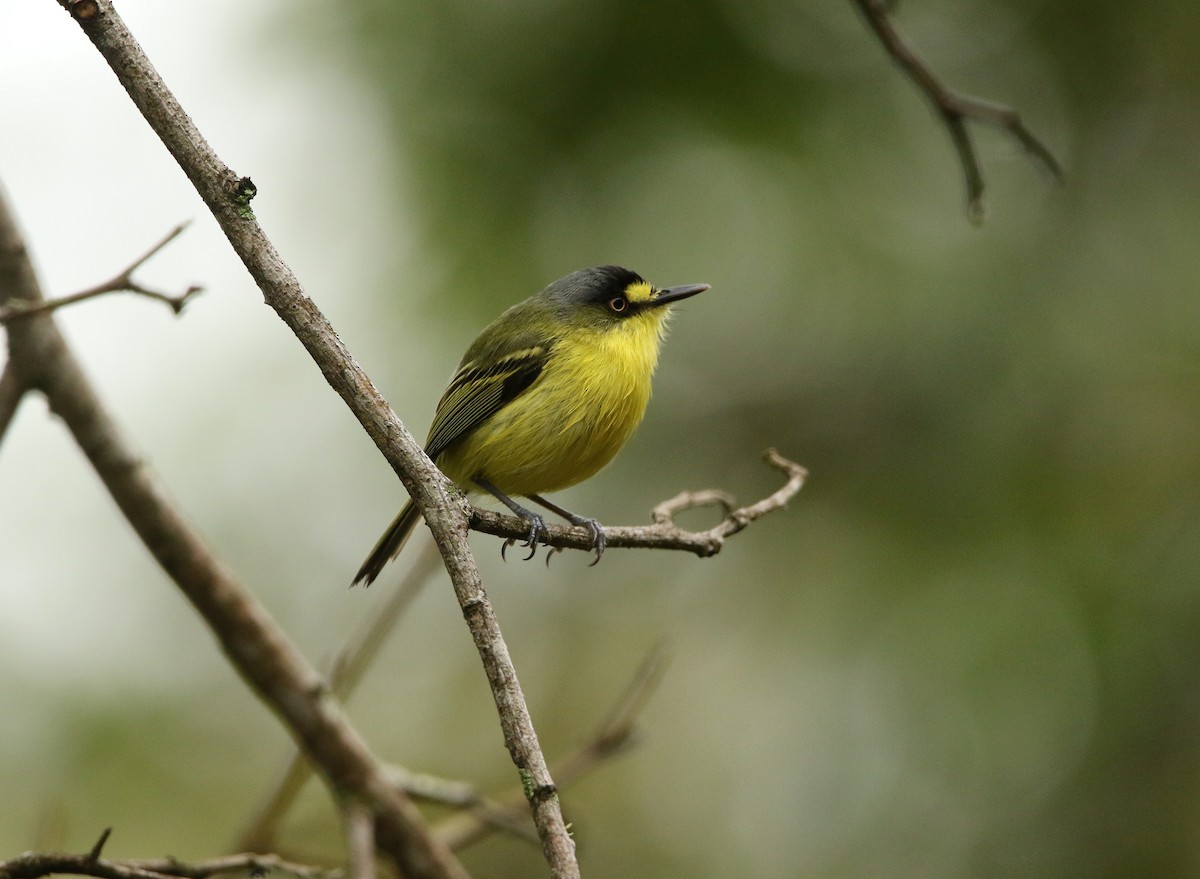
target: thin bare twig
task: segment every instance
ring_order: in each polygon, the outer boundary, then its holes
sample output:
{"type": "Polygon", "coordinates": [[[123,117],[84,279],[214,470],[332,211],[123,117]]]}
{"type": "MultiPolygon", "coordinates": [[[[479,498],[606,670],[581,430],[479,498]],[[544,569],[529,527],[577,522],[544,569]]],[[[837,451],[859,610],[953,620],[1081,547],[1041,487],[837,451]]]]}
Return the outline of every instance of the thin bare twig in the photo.
{"type": "Polygon", "coordinates": [[[246,871],[253,875],[263,875],[273,872],[280,872],[304,879],[342,879],[345,871],[291,862],[273,854],[237,853],[195,862],[182,862],[174,858],[138,860],[132,860],[127,863],[168,876],[180,877],[184,879],[204,879],[217,874],[246,871]]]}
{"type": "Polygon", "coordinates": [[[176,315],[180,314],[187,303],[192,297],[203,291],[203,286],[189,286],[181,295],[173,296],[144,286],[132,277],[133,273],[185,230],[190,224],[190,220],[179,224],[150,249],[108,280],[92,287],[66,296],[34,302],[14,301],[0,310],[0,324],[51,312],[63,307],[112,292],[130,292],[168,304],[176,315]]]}
{"type": "MultiPolygon", "coordinates": [[[[172,858],[155,859],[108,860],[100,858],[95,848],[87,854],[46,853],[28,853],[0,863],[0,879],[34,879],[55,874],[68,874],[92,876],[98,879],[203,879],[224,873],[245,872],[262,875],[271,872],[285,873],[303,879],[342,879],[342,872],[289,862],[274,855],[237,854],[196,862],[183,862],[172,858]]],[[[107,830],[97,846],[107,838],[107,830]]]]}
{"type": "Polygon", "coordinates": [[[475,822],[491,831],[497,831],[535,844],[539,841],[536,830],[530,826],[528,810],[523,797],[515,804],[502,803],[485,796],[473,785],[466,782],[438,777],[423,773],[413,773],[398,767],[392,767],[392,775],[396,784],[415,799],[463,810],[473,816],[475,822]]]}
{"type": "MultiPolygon", "coordinates": [[[[607,547],[666,549],[690,552],[700,557],[711,557],[722,549],[727,538],[761,517],[781,508],[801,489],[807,476],[806,469],[769,449],[764,456],[767,464],[788,476],[785,484],[766,498],[745,507],[737,508],[731,495],[714,489],[685,492],[658,505],[652,512],[653,524],[644,526],[605,526],[607,547]],[[675,524],[673,516],[687,509],[715,505],[725,509],[725,518],[711,529],[699,532],[686,531],[675,524]]],[[[528,524],[519,519],[480,508],[472,508],[470,524],[473,529],[509,539],[522,539],[528,535],[528,524]]],[[[544,539],[545,545],[556,548],[570,548],[591,551],[592,537],[584,528],[548,525],[544,539]]]]}
{"type": "MultiPolygon", "coordinates": [[[[350,640],[334,661],[330,677],[331,685],[340,698],[347,699],[357,686],[399,619],[432,575],[439,556],[432,542],[422,541],[423,549],[399,586],[378,613],[373,614],[365,628],[350,640]]],[[[417,773],[393,764],[389,769],[389,774],[395,784],[415,799],[474,811],[480,818],[500,831],[534,842],[538,841],[536,833],[529,830],[528,823],[517,820],[481,795],[472,785],[423,773],[417,773]]]]}
{"type": "Polygon", "coordinates": [[[360,802],[349,800],[343,803],[342,809],[349,871],[347,879],[375,879],[374,848],[375,850],[373,817],[370,808],[360,802]]]}
{"type": "MultiPolygon", "coordinates": [[[[605,762],[624,751],[634,740],[636,720],[664,676],[669,656],[664,645],[659,643],[644,659],[608,714],[585,743],[572,753],[554,763],[553,772],[563,786],[570,785],[605,762]]],[[[486,816],[476,811],[458,813],[435,826],[435,834],[457,852],[490,833],[502,817],[517,819],[525,808],[522,791],[514,791],[492,804],[492,810],[486,816]]]]}
{"type": "Polygon", "coordinates": [[[393,629],[434,573],[439,556],[434,545],[427,541],[421,541],[422,549],[398,586],[382,607],[372,613],[365,626],[351,638],[334,659],[330,674],[331,685],[340,698],[348,699],[361,681],[367,669],[377,656],[393,629]]]}
{"type": "Polygon", "coordinates": [[[923,60],[907,43],[892,23],[888,0],[855,0],[871,28],[888,53],[926,96],[947,127],[961,163],[966,183],[968,215],[974,223],[983,220],[983,206],[984,178],[977,152],[966,123],[972,121],[987,123],[1007,132],[1058,181],[1064,176],[1061,166],[1049,149],[1026,127],[1017,111],[1009,107],[958,93],[942,83],[923,60]]]}

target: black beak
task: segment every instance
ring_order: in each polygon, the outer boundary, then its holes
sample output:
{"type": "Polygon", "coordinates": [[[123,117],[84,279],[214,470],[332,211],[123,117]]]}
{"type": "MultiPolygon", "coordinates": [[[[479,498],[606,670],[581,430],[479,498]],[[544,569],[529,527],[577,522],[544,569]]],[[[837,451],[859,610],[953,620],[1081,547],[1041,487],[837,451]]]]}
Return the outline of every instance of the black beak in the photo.
{"type": "Polygon", "coordinates": [[[693,284],[666,288],[659,291],[656,297],[646,303],[647,306],[654,307],[670,304],[710,289],[710,284],[693,284]]]}

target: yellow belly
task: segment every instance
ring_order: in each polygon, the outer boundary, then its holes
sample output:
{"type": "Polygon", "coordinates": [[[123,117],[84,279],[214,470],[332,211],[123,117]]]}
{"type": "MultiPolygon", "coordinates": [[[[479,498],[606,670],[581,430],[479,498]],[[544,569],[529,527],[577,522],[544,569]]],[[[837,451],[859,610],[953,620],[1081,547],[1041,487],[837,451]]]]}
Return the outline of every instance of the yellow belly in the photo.
{"type": "Polygon", "coordinates": [[[483,477],[506,495],[517,496],[555,492],[587,479],[609,463],[639,425],[651,394],[651,379],[656,364],[660,331],[657,321],[640,326],[638,320],[624,332],[581,334],[568,345],[557,345],[539,379],[522,394],[442,454],[437,462],[446,474],[465,490],[475,489],[474,480],[483,477]]]}

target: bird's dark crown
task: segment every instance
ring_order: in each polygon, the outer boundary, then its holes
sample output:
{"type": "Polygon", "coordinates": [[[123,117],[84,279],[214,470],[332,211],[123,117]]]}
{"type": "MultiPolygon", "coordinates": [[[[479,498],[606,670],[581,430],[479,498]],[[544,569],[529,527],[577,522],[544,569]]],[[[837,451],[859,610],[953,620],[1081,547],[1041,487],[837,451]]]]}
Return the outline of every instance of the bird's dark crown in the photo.
{"type": "Polygon", "coordinates": [[[614,296],[625,293],[631,285],[646,283],[642,277],[632,270],[620,266],[606,265],[578,270],[552,283],[543,291],[545,295],[561,301],[575,303],[593,302],[599,304],[606,303],[614,296]]]}

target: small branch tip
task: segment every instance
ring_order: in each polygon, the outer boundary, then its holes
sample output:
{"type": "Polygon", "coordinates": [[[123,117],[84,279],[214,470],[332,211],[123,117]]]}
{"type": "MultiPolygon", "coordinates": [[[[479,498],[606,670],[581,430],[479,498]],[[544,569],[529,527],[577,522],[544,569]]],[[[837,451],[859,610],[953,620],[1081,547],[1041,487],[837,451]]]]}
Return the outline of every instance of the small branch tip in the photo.
{"type": "Polygon", "coordinates": [[[90,865],[94,865],[99,859],[103,849],[112,832],[112,827],[107,827],[102,832],[100,836],[86,857],[85,862],[90,865]]]}
{"type": "Polygon", "coordinates": [[[133,278],[135,272],[184,231],[192,221],[188,220],[179,224],[148,250],[107,281],[82,291],[58,298],[30,302],[10,301],[8,307],[0,307],[0,324],[46,314],[67,306],[103,295],[116,292],[129,292],[166,303],[178,316],[191,298],[204,290],[203,286],[191,285],[180,295],[174,296],[146,287],[133,278]]]}
{"type": "Polygon", "coordinates": [[[868,24],[888,54],[928,99],[946,127],[958,154],[965,181],[968,219],[977,226],[985,218],[982,203],[985,184],[977,152],[966,126],[966,122],[979,122],[995,126],[1020,143],[1029,155],[1057,181],[1063,180],[1062,167],[1049,149],[1025,126],[1016,110],[1007,106],[961,94],[947,87],[903,38],[889,17],[897,4],[881,0],[856,0],[868,24]]]}

